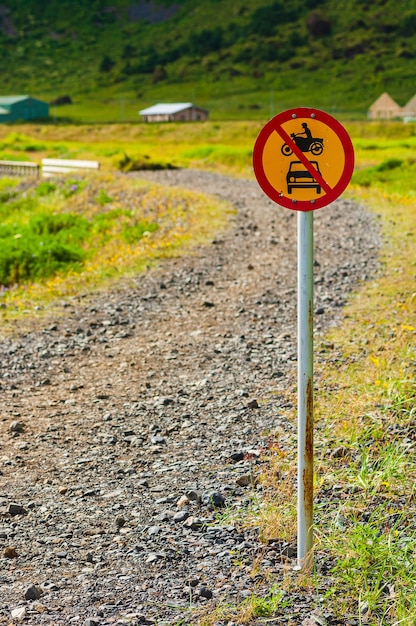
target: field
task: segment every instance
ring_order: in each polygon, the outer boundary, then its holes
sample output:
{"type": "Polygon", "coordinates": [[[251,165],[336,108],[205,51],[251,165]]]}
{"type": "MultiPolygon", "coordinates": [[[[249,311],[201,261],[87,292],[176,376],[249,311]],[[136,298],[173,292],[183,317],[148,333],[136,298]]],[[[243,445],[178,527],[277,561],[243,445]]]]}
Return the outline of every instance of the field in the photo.
{"type": "Polygon", "coordinates": [[[138,121],[138,111],[157,102],[191,101],[209,110],[213,120],[261,119],[291,106],[311,106],[325,109],[341,119],[365,119],[369,105],[385,90],[403,107],[414,95],[416,44],[415,30],[416,14],[408,0],[374,0],[370,3],[350,0],[341,4],[333,0],[294,0],[290,3],[273,0],[207,0],[203,3],[190,0],[156,2],[116,0],[109,6],[100,0],[86,4],[77,0],[69,2],[49,2],[46,9],[36,0],[9,0],[0,24],[0,63],[4,95],[28,93],[51,103],[68,96],[72,104],[51,105],[51,119],[58,122],[107,123],[138,121]]]}
{"type": "MultiPolygon", "coordinates": [[[[414,340],[416,331],[414,278],[415,274],[416,191],[413,186],[416,174],[416,125],[351,122],[346,124],[355,146],[357,166],[347,195],[367,205],[380,221],[384,239],[380,273],[374,280],[362,285],[346,307],[343,325],[319,340],[317,364],[316,491],[320,496],[316,511],[316,550],[336,558],[332,590],[324,601],[341,615],[354,612],[360,624],[414,624],[416,600],[415,466],[414,462],[415,426],[414,340]],[[335,487],[341,495],[337,502],[327,496],[335,487]],[[338,453],[327,457],[328,447],[338,453]]],[[[77,175],[63,182],[40,181],[30,186],[17,179],[0,179],[1,236],[3,243],[0,254],[1,306],[4,330],[10,321],[41,314],[59,298],[81,290],[103,289],[118,277],[142,270],[168,256],[186,253],[194,244],[208,239],[212,230],[225,227],[230,209],[214,199],[179,191],[171,191],[124,177],[123,171],[146,167],[182,167],[205,168],[238,176],[252,177],[251,152],[262,122],[209,122],[201,124],[81,126],[25,125],[0,128],[0,159],[40,160],[43,156],[97,159],[103,164],[99,175],[87,178],[77,175]]],[[[265,537],[293,526],[295,493],[275,486],[273,477],[294,462],[275,453],[270,456],[270,472],[262,478],[269,485],[270,498],[252,520],[250,511],[241,522],[259,524],[265,537]]],[[[273,614],[273,602],[279,599],[279,590],[266,601],[253,597],[238,613],[240,621],[273,614]]],[[[311,571],[298,584],[319,586],[319,574],[311,571]]]]}

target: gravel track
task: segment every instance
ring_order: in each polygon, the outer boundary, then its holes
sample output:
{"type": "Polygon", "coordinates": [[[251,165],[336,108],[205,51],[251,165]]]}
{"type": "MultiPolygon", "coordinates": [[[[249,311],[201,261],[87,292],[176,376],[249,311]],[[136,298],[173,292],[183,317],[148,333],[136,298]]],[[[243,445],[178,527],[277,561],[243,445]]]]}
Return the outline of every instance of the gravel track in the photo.
{"type": "MultiPolygon", "coordinates": [[[[0,341],[1,428],[0,501],[0,625],[22,621],[29,624],[192,624],[195,606],[210,611],[221,601],[240,602],[254,591],[266,590],[261,572],[268,571],[277,582],[294,563],[295,545],[277,541],[266,545],[259,541],[257,528],[238,528],[227,515],[215,523],[216,513],[247,506],[253,493],[261,494],[261,487],[250,480],[260,469],[270,433],[289,451],[295,446],[295,425],[288,419],[288,392],[293,388],[296,362],[296,214],[272,204],[254,182],[199,171],[140,172],[140,178],[217,195],[238,209],[229,229],[186,258],[171,260],[104,295],[71,298],[40,326],[0,341]],[[253,561],[260,565],[260,573],[253,572],[253,561]]],[[[376,272],[380,233],[373,217],[352,201],[342,199],[315,213],[315,327],[318,334],[339,320],[349,292],[376,272]]],[[[301,590],[291,596],[291,606],[276,613],[274,624],[299,624],[311,614],[317,598],[301,590]]],[[[328,615],[327,624],[338,623],[328,615]]]]}

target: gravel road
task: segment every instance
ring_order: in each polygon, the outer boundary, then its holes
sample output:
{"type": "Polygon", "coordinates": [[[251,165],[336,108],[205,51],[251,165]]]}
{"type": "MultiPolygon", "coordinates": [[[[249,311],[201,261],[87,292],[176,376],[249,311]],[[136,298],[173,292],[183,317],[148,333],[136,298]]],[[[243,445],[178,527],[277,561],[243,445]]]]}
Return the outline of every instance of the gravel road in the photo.
{"type": "MultiPolygon", "coordinates": [[[[60,304],[56,312],[39,326],[0,340],[1,442],[0,487],[0,625],[21,622],[33,625],[192,624],[194,608],[211,612],[220,601],[236,603],[266,589],[262,574],[267,571],[276,583],[295,563],[295,544],[260,543],[257,528],[245,528],[232,521],[231,510],[246,507],[263,489],[252,480],[263,464],[261,455],[272,432],[283,448],[294,450],[296,429],[289,417],[288,391],[293,388],[296,366],[296,214],[271,203],[255,183],[200,171],[140,172],[141,178],[218,195],[237,209],[229,229],[186,258],[169,261],[108,293],[92,297],[80,295],[60,304]]],[[[376,272],[379,237],[377,222],[361,207],[347,199],[315,212],[315,327],[318,334],[339,320],[349,292],[376,272]]],[[[300,624],[311,615],[319,597],[301,589],[290,596],[291,605],[277,612],[273,624],[300,624]]],[[[338,623],[328,613],[326,624],[338,623]]]]}

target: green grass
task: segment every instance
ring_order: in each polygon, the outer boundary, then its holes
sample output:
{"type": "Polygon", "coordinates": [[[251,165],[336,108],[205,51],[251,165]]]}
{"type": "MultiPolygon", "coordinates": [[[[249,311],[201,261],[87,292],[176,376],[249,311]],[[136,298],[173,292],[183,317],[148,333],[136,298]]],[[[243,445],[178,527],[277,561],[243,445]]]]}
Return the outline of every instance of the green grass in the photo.
{"type": "Polygon", "coordinates": [[[406,196],[416,198],[416,191],[412,184],[415,179],[416,173],[416,159],[412,157],[405,159],[394,157],[383,160],[380,164],[355,172],[352,182],[362,187],[371,187],[382,188],[389,193],[401,193],[404,187],[407,189],[406,196]]]}
{"type": "Polygon", "coordinates": [[[67,214],[61,215],[55,214],[37,213],[26,223],[22,222],[17,218],[12,218],[14,223],[3,222],[0,226],[0,284],[4,287],[46,279],[65,269],[70,267],[74,270],[79,269],[86,255],[82,245],[88,235],[89,225],[87,221],[79,215],[67,214]]]}
{"type": "Polygon", "coordinates": [[[416,389],[413,364],[415,358],[414,339],[416,330],[415,315],[414,277],[416,265],[414,241],[416,222],[413,181],[413,164],[389,155],[389,150],[383,150],[383,159],[377,166],[357,172],[352,192],[357,199],[368,204],[380,217],[383,226],[385,241],[382,253],[383,270],[378,279],[361,288],[346,310],[346,318],[341,328],[332,333],[328,340],[335,345],[334,352],[341,355],[336,367],[323,363],[321,369],[321,389],[318,393],[318,421],[322,423],[323,446],[345,446],[346,458],[337,462],[320,459],[319,473],[327,490],[331,484],[341,485],[353,495],[332,505],[325,497],[319,511],[318,549],[326,551],[336,559],[334,573],[340,596],[348,599],[340,609],[368,619],[369,624],[413,624],[416,604],[416,569],[414,555],[416,544],[415,516],[416,468],[414,461],[414,408],[416,404],[416,389]]]}
{"type": "Polygon", "coordinates": [[[51,101],[63,95],[71,95],[73,104],[51,107],[52,122],[114,123],[138,121],[138,110],[159,101],[193,101],[211,111],[212,120],[266,119],[281,110],[295,106],[313,106],[327,110],[342,119],[364,119],[369,105],[386,89],[402,106],[414,95],[416,46],[416,13],[407,0],[375,0],[371,3],[349,0],[341,4],[335,0],[293,0],[289,4],[278,0],[214,0],[132,4],[126,0],[116,0],[108,7],[99,2],[49,2],[46,10],[37,0],[9,0],[0,32],[0,65],[4,94],[27,93],[51,101]],[[171,5],[178,9],[152,22],[151,7],[161,10],[171,5]]]}

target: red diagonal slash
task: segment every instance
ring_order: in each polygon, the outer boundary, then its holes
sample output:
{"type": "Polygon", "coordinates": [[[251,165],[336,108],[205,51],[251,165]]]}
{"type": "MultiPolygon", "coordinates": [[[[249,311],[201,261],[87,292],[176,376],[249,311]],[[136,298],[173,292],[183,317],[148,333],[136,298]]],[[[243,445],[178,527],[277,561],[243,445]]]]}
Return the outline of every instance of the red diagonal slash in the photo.
{"type": "Polygon", "coordinates": [[[292,150],[295,155],[304,166],[307,171],[312,175],[319,185],[323,188],[326,193],[329,193],[333,190],[323,178],[321,174],[315,169],[311,162],[307,159],[294,141],[286,132],[281,126],[278,126],[274,129],[283,140],[292,150]]]}

